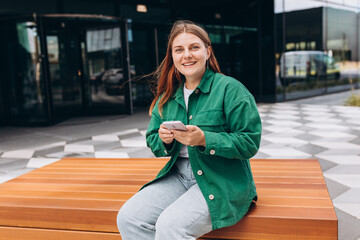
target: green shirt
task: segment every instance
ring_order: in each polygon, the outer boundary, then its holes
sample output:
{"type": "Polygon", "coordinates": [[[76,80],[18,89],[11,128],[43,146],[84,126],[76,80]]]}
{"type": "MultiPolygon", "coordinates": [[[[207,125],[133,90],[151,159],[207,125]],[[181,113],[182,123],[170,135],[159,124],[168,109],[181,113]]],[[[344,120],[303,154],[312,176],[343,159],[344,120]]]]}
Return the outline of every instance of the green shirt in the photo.
{"type": "Polygon", "coordinates": [[[150,147],[155,156],[160,157],[171,156],[170,160],[159,173],[154,181],[167,175],[178,157],[182,144],[175,139],[171,149],[167,149],[157,133],[162,121],[169,121],[180,120],[186,125],[196,125],[204,131],[206,146],[188,146],[189,160],[197,182],[207,202],[211,216],[213,230],[235,224],[246,214],[253,200],[257,200],[257,194],[250,166],[249,159],[258,152],[261,136],[261,122],[254,98],[242,84],[235,79],[212,71],[207,69],[199,85],[189,97],[188,112],[186,111],[183,93],[183,85],[178,87],[176,91],[163,107],[162,118],[158,111],[158,104],[155,105],[146,135],[147,146],[150,147]]]}

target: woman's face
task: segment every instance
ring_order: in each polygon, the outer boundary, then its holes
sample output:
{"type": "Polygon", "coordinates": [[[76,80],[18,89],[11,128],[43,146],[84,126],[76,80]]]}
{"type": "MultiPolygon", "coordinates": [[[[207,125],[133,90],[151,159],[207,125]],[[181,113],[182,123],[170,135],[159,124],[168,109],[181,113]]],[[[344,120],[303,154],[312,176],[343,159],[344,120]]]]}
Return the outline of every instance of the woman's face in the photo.
{"type": "Polygon", "coordinates": [[[184,32],[175,37],[172,44],[172,56],[174,64],[177,70],[185,76],[187,80],[200,81],[205,71],[206,65],[206,61],[210,55],[210,47],[206,48],[204,42],[200,38],[193,34],[184,32]]]}

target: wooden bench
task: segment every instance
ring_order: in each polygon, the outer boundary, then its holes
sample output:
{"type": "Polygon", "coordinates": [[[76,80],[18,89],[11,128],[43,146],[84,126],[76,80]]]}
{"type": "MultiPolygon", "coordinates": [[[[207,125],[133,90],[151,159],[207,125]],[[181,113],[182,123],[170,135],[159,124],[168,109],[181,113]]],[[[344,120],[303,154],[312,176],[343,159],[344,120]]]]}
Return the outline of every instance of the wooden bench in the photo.
{"type": "MultiPolygon", "coordinates": [[[[123,203],[139,190],[142,185],[154,178],[161,167],[165,165],[167,159],[105,159],[83,158],[66,158],[31,172],[0,185],[0,239],[13,240],[60,240],[64,239],[73,240],[117,240],[121,239],[116,226],[116,219],[117,213],[123,203]]],[[[251,209],[244,219],[234,226],[217,230],[205,235],[200,239],[302,239],[309,239],[326,240],[337,239],[337,220],[333,205],[328,193],[319,163],[314,159],[295,160],[265,159],[252,159],[251,164],[259,197],[257,205],[251,209]]]]}

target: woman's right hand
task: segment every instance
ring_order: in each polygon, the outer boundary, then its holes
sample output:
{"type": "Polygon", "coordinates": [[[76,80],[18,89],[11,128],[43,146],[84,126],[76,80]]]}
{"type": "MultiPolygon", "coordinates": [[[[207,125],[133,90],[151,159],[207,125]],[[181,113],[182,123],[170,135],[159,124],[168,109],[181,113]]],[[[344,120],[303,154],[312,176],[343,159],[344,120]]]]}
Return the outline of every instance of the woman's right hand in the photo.
{"type": "Polygon", "coordinates": [[[160,139],[166,144],[171,144],[173,142],[174,138],[174,136],[172,132],[166,128],[161,124],[159,129],[158,131],[160,139]]]}

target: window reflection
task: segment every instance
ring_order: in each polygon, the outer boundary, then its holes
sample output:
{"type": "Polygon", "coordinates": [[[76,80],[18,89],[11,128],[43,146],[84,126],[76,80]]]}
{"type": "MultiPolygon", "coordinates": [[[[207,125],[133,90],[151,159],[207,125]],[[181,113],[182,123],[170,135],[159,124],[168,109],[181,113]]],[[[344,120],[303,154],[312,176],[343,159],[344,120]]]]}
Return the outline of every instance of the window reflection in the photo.
{"type": "Polygon", "coordinates": [[[309,0],[300,1],[288,0],[275,0],[276,26],[276,66],[277,88],[277,99],[280,101],[349,89],[352,87],[359,87],[359,81],[359,38],[357,29],[359,18],[358,5],[353,5],[349,2],[333,2],[309,0]]]}
{"type": "Polygon", "coordinates": [[[9,72],[10,82],[10,100],[9,98],[11,115],[14,122],[27,122],[46,121],[43,106],[43,87],[39,54],[40,48],[36,25],[34,22],[29,21],[27,22],[19,22],[14,24],[9,24],[7,32],[8,36],[8,40],[7,45],[10,58],[8,60],[9,65],[13,71],[9,72]],[[12,28],[16,28],[15,32],[11,30],[12,28]],[[38,113],[35,118],[34,113],[38,113]]]}
{"type": "Polygon", "coordinates": [[[86,60],[88,64],[89,78],[91,89],[91,93],[92,107],[101,106],[107,103],[120,104],[124,104],[125,100],[125,80],[122,62],[121,61],[121,49],[120,30],[117,26],[116,28],[92,29],[88,29],[86,32],[86,60]]]}

